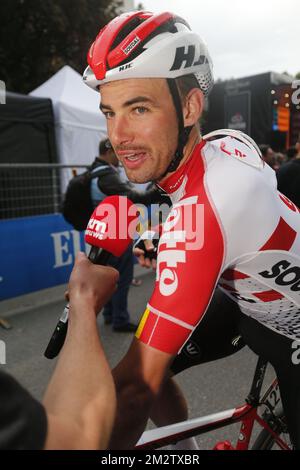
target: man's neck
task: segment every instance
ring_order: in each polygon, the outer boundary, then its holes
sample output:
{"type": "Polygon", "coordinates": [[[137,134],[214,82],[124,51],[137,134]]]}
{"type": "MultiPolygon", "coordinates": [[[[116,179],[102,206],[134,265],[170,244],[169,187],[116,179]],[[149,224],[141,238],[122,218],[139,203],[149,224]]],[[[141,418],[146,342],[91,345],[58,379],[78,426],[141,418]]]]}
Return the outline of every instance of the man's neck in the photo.
{"type": "MultiPolygon", "coordinates": [[[[181,167],[185,165],[191,157],[195,148],[195,147],[202,139],[201,135],[199,131],[196,127],[194,127],[191,132],[189,136],[188,142],[184,148],[183,155],[183,157],[176,171],[178,171],[181,167]]],[[[173,174],[173,172],[169,172],[165,177],[158,181],[158,184],[161,185],[169,176],[173,174]]]]}

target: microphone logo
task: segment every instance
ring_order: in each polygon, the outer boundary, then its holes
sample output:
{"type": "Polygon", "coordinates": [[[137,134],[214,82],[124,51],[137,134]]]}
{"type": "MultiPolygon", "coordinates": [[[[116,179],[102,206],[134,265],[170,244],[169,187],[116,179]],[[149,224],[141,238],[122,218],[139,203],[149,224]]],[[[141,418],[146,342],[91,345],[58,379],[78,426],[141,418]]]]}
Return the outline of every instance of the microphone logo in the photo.
{"type": "Polygon", "coordinates": [[[103,222],[97,219],[91,218],[89,221],[86,231],[86,235],[92,236],[94,238],[102,240],[106,231],[107,227],[106,223],[103,222]]]}

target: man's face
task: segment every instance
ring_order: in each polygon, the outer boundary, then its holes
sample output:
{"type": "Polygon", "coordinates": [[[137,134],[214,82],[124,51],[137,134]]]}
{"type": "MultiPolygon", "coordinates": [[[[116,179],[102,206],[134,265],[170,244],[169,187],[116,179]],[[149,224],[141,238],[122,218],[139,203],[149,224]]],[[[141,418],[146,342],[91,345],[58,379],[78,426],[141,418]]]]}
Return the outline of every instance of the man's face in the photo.
{"type": "Polygon", "coordinates": [[[100,87],[101,97],[100,108],[106,117],[108,136],[118,158],[123,165],[129,180],[136,183],[142,183],[158,179],[162,176],[175,153],[177,145],[178,127],[176,112],[166,80],[162,79],[125,79],[105,84],[100,87]]]}

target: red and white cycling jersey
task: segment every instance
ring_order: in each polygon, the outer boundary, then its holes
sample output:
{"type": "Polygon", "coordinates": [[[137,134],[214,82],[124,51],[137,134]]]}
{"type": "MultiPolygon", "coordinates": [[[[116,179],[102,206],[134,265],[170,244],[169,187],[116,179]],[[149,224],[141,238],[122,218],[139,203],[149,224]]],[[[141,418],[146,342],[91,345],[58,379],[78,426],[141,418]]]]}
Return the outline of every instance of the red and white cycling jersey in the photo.
{"type": "Polygon", "coordinates": [[[159,245],[155,288],[139,326],[136,336],[143,342],[159,350],[174,354],[178,352],[204,317],[216,286],[237,303],[243,313],[255,319],[267,327],[292,339],[300,338],[300,211],[292,202],[278,192],[275,172],[263,162],[253,146],[229,136],[212,141],[203,141],[196,146],[189,161],[169,177],[162,186],[172,199],[173,207],[164,225],[159,245]]]}

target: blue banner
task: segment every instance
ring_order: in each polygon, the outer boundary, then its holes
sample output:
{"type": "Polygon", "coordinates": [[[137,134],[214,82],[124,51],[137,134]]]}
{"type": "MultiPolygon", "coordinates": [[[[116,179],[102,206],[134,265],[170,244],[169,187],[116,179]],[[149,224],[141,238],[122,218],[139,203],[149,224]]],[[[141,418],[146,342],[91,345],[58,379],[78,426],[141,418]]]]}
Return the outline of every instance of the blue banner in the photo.
{"type": "Polygon", "coordinates": [[[60,214],[29,217],[0,221],[0,300],[2,300],[54,286],[68,282],[75,255],[80,250],[85,251],[84,232],[75,231],[72,226],[68,224],[60,214]]]}

